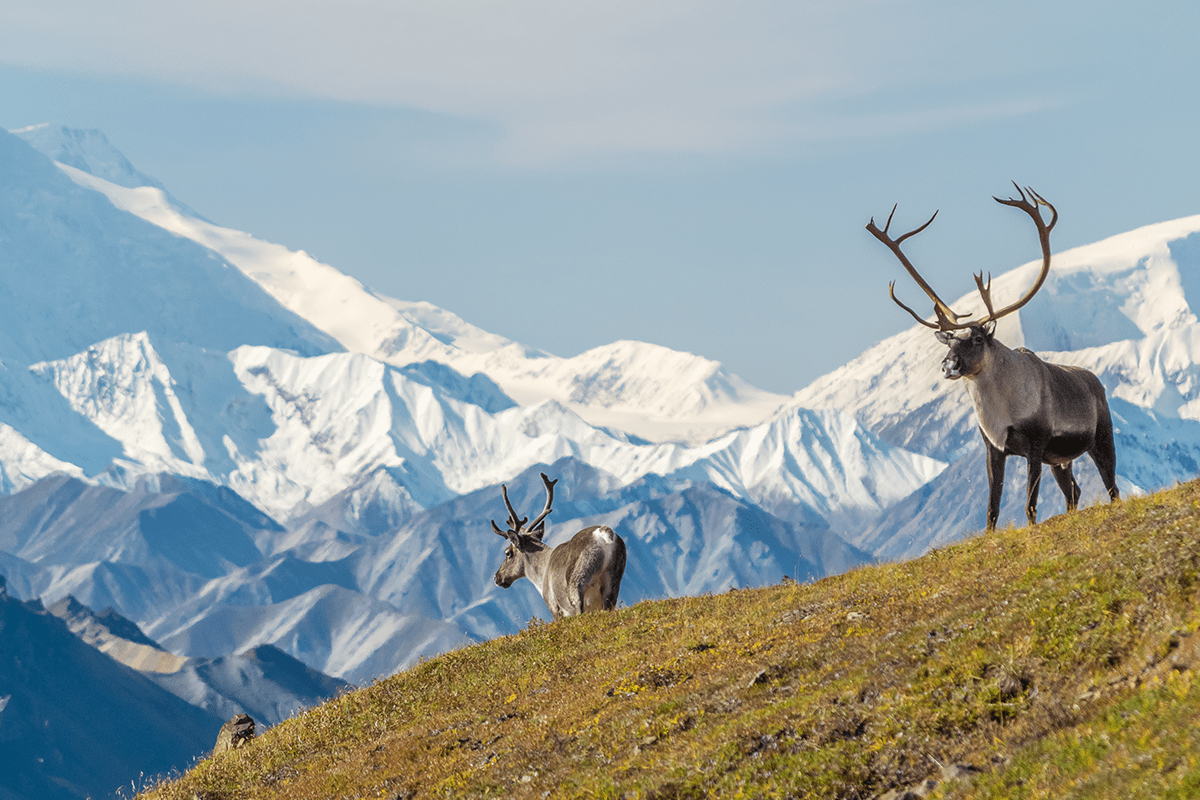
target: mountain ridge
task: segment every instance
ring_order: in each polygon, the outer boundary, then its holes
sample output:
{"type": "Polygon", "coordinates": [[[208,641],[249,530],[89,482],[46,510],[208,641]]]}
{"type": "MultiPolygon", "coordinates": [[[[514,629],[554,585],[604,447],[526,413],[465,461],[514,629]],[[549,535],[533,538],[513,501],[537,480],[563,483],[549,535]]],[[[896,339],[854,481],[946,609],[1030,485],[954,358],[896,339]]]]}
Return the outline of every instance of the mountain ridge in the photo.
{"type": "Polygon", "coordinates": [[[6,767],[0,771],[0,790],[20,800],[64,800],[87,797],[108,797],[140,775],[156,775],[173,769],[182,770],[211,748],[222,720],[172,695],[136,671],[117,662],[75,637],[60,620],[35,601],[26,604],[0,590],[0,737],[6,767]]]}
{"type": "Polygon", "coordinates": [[[617,425],[645,438],[662,441],[679,435],[694,443],[749,421],[761,420],[786,398],[754,388],[709,359],[639,342],[613,342],[566,360],[485,332],[428,303],[409,303],[377,294],[354,279],[309,256],[194,217],[173,203],[163,189],[153,186],[127,187],[66,164],[60,167],[75,183],[104,194],[116,207],[220,253],[284,305],[335,337],[343,346],[397,366],[433,359],[468,375],[483,371],[523,404],[556,398],[597,425],[617,425]],[[682,380],[685,391],[672,393],[669,388],[682,380]],[[654,391],[639,390],[639,384],[648,384],[654,391]]]}

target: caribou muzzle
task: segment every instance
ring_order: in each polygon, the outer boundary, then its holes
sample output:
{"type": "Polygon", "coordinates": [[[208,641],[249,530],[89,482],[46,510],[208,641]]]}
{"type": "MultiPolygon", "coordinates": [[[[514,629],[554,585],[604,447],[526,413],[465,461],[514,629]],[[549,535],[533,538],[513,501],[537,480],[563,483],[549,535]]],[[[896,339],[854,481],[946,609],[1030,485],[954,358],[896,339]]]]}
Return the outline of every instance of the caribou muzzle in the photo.
{"type": "Polygon", "coordinates": [[[961,367],[958,359],[953,353],[945,357],[941,363],[944,379],[954,380],[962,377],[961,367]]]}

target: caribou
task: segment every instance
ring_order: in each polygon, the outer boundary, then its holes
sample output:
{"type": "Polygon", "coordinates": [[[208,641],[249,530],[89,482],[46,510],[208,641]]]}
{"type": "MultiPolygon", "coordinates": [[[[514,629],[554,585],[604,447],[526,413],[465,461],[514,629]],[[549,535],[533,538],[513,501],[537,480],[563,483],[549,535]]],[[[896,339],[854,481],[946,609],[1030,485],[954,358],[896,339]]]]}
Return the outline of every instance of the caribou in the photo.
{"type": "Polygon", "coordinates": [[[896,209],[895,205],[881,231],[872,217],[866,229],[890,249],[918,285],[933,302],[936,323],[925,319],[896,298],[894,280],[888,285],[891,299],[923,325],[936,330],[936,338],[950,348],[941,365],[945,379],[962,380],[972,403],[986,448],[989,491],[987,531],[994,530],[998,517],[1007,456],[1022,456],[1027,463],[1026,515],[1030,525],[1035,525],[1042,464],[1048,464],[1066,499],[1068,513],[1076,510],[1081,492],[1072,471],[1073,460],[1089,453],[1113,502],[1119,500],[1112,421],[1103,385],[1095,375],[1084,368],[1046,363],[1027,348],[1009,349],[994,337],[997,320],[1025,306],[1045,283],[1051,264],[1050,233],[1059,218],[1055,207],[1027,186],[1024,190],[1013,182],[1021,198],[992,199],[1027,213],[1037,228],[1042,252],[1042,267],[1032,287],[1015,302],[996,311],[990,294],[991,278],[984,282],[982,272],[973,276],[988,314],[977,321],[966,320],[971,314],[958,314],[942,301],[901,250],[901,243],[926,229],[937,216],[937,211],[922,225],[893,239],[888,232],[896,209]],[[1042,217],[1041,205],[1050,210],[1049,223],[1042,217]]]}
{"type": "Polygon", "coordinates": [[[546,520],[552,509],[555,481],[542,472],[541,476],[547,495],[544,509],[531,523],[517,514],[509,500],[506,485],[502,485],[502,495],[509,515],[506,530],[501,530],[495,521],[491,521],[493,531],[508,540],[503,561],[494,578],[496,584],[507,589],[518,579],[526,577],[535,585],[556,621],[588,611],[615,608],[626,563],[626,547],[623,539],[607,526],[591,526],[579,531],[568,541],[552,548],[543,542],[546,520]]]}

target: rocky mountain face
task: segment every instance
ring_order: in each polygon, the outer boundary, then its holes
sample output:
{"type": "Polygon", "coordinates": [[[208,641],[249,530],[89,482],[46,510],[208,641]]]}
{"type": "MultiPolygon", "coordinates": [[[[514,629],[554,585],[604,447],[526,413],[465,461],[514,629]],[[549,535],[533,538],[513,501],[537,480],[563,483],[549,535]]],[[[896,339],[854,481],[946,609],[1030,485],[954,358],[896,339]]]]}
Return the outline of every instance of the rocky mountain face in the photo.
{"type": "Polygon", "coordinates": [[[188,767],[194,758],[210,750],[223,720],[167,692],[138,672],[111,659],[72,634],[62,620],[46,611],[36,600],[26,604],[0,590],[0,748],[5,766],[0,772],[0,796],[33,800],[62,800],[87,797],[111,797],[119,788],[129,789],[131,780],[188,767]]]}
{"type": "Polygon", "coordinates": [[[169,652],[144,634],[139,627],[109,607],[97,613],[69,594],[46,610],[63,620],[71,632],[112,659],[132,668],[178,697],[225,720],[241,713],[249,713],[262,728],[279,723],[301,710],[334,696],[349,684],[312,669],[271,645],[261,645],[242,653],[214,658],[185,658],[169,652]]]}

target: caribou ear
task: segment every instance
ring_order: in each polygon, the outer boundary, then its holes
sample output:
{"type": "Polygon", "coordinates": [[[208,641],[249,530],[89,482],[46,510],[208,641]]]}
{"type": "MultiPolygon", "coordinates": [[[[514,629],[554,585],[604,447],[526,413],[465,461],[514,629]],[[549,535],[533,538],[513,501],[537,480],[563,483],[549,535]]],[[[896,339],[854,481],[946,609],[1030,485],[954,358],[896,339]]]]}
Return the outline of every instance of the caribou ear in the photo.
{"type": "Polygon", "coordinates": [[[985,336],[989,342],[993,339],[997,324],[997,320],[988,320],[984,325],[983,329],[985,336]]]}
{"type": "Polygon", "coordinates": [[[952,331],[944,331],[940,330],[935,332],[935,336],[939,342],[948,346],[952,345],[955,339],[954,335],[952,331]]]}

